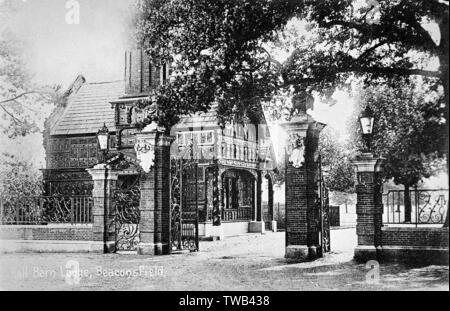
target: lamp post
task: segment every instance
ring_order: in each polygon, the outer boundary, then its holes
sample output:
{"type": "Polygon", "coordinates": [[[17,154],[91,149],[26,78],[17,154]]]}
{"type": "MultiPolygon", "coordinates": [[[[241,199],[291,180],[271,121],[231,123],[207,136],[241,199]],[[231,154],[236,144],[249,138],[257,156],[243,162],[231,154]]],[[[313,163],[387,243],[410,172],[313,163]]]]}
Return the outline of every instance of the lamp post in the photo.
{"type": "Polygon", "coordinates": [[[104,123],[103,127],[99,130],[97,134],[98,146],[100,150],[101,152],[102,150],[102,161],[103,163],[106,162],[106,156],[108,152],[109,148],[109,131],[105,123],[104,123]]]}
{"type": "MultiPolygon", "coordinates": [[[[103,127],[99,130],[97,134],[98,146],[102,154],[102,162],[105,166],[104,184],[103,195],[103,209],[104,217],[107,217],[108,213],[108,209],[107,204],[108,201],[107,196],[107,189],[108,171],[108,167],[106,164],[106,156],[108,152],[109,146],[109,131],[104,122],[103,127]]],[[[103,240],[106,241],[108,240],[108,222],[104,221],[103,235],[103,240]]],[[[107,246],[104,244],[104,252],[108,252],[107,246]]]]}
{"type": "Polygon", "coordinates": [[[372,150],[371,142],[372,144],[374,119],[372,109],[368,106],[367,105],[365,109],[362,113],[359,119],[361,127],[362,135],[366,145],[366,149],[365,151],[370,153],[372,150]]]}
{"type": "Polygon", "coordinates": [[[362,136],[365,142],[366,146],[362,153],[357,155],[352,161],[356,168],[357,181],[356,188],[357,199],[356,208],[357,219],[356,224],[356,230],[358,238],[358,243],[354,253],[354,258],[359,262],[366,262],[372,259],[378,260],[383,253],[382,244],[382,226],[383,222],[382,217],[383,213],[382,194],[382,181],[383,159],[374,155],[372,151],[372,144],[374,120],[374,116],[372,110],[367,105],[359,118],[361,128],[362,136]]]}

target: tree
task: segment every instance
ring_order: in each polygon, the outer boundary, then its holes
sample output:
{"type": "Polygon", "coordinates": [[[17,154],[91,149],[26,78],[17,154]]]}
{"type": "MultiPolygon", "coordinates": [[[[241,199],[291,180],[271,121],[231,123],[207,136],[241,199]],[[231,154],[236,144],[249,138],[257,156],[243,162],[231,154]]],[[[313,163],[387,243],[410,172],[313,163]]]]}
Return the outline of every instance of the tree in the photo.
{"type": "MultiPolygon", "coordinates": [[[[174,72],[171,85],[161,88],[153,102],[171,108],[175,105],[184,112],[207,110],[212,101],[219,102],[221,114],[230,115],[241,109],[245,110],[257,99],[269,99],[280,88],[308,89],[330,95],[337,86],[345,86],[350,75],[361,75],[368,81],[401,76],[420,75],[430,78],[444,86],[448,103],[448,1],[379,0],[362,6],[352,0],[315,1],[311,0],[287,1],[218,0],[213,2],[205,0],[172,1],[149,0],[141,2],[136,23],[137,39],[155,61],[173,63],[174,72]],[[300,38],[289,58],[282,66],[269,54],[264,44],[276,41],[289,20],[297,17],[309,22],[312,39],[300,38]],[[439,43],[435,42],[425,27],[427,20],[437,23],[441,36],[439,43]],[[424,68],[425,63],[418,56],[439,58],[439,70],[429,70],[424,68]]],[[[164,106],[167,114],[174,114],[171,110],[164,106]]]]}
{"type": "MultiPolygon", "coordinates": [[[[21,5],[17,1],[5,0],[0,2],[0,18],[2,22],[0,26],[0,134],[1,147],[5,147],[6,142],[12,142],[12,146],[24,136],[41,131],[47,111],[55,104],[62,104],[59,87],[41,86],[34,84],[32,75],[27,67],[24,55],[25,44],[15,36],[10,24],[16,9],[16,5],[21,5]]],[[[34,163],[22,159],[22,157],[17,154],[24,151],[16,148],[0,148],[0,196],[4,208],[15,210],[16,203],[25,197],[36,196],[42,194],[42,175],[34,163]]]]}
{"type": "Polygon", "coordinates": [[[319,139],[319,151],[321,155],[322,163],[322,169],[324,172],[324,177],[327,188],[332,191],[351,193],[355,191],[355,177],[354,168],[350,161],[351,152],[344,144],[339,141],[338,137],[334,133],[332,128],[328,127],[321,132],[319,139]]]}
{"type": "MultiPolygon", "coordinates": [[[[218,115],[225,120],[253,111],[253,107],[263,101],[269,101],[280,92],[308,92],[317,91],[328,99],[337,87],[348,87],[352,78],[359,77],[368,85],[383,82],[387,83],[400,79],[406,82],[410,77],[421,76],[436,88],[443,88],[444,105],[434,105],[433,109],[445,120],[445,129],[448,133],[449,99],[449,0],[371,0],[367,1],[341,0],[316,1],[312,0],[257,0],[175,0],[171,1],[155,0],[142,0],[140,4],[136,25],[138,44],[142,45],[155,62],[172,62],[173,70],[171,82],[158,89],[142,106],[156,106],[156,113],[145,122],[156,121],[169,127],[177,121],[177,115],[198,111],[207,111],[213,102],[218,104],[218,115]],[[289,58],[281,65],[269,52],[267,46],[283,37],[287,23],[296,17],[308,23],[309,37],[294,38],[289,58]],[[434,38],[428,30],[431,24],[438,28],[440,38],[434,38]],[[433,69],[430,61],[435,59],[438,64],[433,69]]],[[[435,146],[441,151],[448,152],[448,140],[441,146],[435,146]]]]}
{"type": "MultiPolygon", "coordinates": [[[[440,148],[446,138],[444,134],[444,125],[437,111],[437,106],[441,103],[437,98],[443,97],[437,91],[433,91],[426,83],[406,84],[396,83],[395,87],[384,85],[364,88],[359,95],[360,108],[356,110],[356,115],[367,106],[373,110],[375,120],[373,142],[373,151],[384,158],[384,178],[393,179],[394,183],[404,185],[405,213],[405,222],[411,222],[411,207],[410,188],[416,186],[424,178],[430,177],[439,167],[439,161],[444,155],[440,148]]],[[[359,126],[355,120],[353,126],[354,139],[361,146],[361,136],[359,126]]]]}
{"type": "Polygon", "coordinates": [[[15,12],[15,3],[11,1],[2,1],[0,4],[0,19],[3,23],[0,29],[0,109],[3,119],[0,125],[1,130],[11,138],[20,136],[24,136],[30,133],[40,131],[40,125],[38,121],[42,121],[45,117],[42,111],[45,106],[52,105],[59,102],[60,98],[59,90],[60,86],[38,86],[32,82],[32,76],[27,68],[23,53],[25,49],[24,43],[17,39],[14,35],[8,22],[15,12]]]}
{"type": "Polygon", "coordinates": [[[156,63],[170,62],[172,69],[171,81],[156,91],[153,99],[143,104],[144,106],[153,104],[160,108],[152,119],[169,127],[176,122],[179,114],[208,110],[213,102],[218,104],[218,115],[223,121],[246,114],[256,119],[252,114],[253,108],[263,99],[270,99],[278,89],[279,70],[274,69],[279,66],[265,50],[261,43],[275,39],[275,34],[290,17],[295,6],[288,1],[232,1],[228,0],[210,1],[206,0],[170,1],[151,0],[141,1],[136,26],[138,43],[142,45],[156,63]]]}

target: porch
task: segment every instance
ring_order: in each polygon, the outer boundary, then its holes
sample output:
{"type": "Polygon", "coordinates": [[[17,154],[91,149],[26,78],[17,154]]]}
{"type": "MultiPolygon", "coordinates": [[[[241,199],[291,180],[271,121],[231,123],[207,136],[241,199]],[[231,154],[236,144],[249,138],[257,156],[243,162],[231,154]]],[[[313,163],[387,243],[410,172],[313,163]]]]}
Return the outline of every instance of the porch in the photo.
{"type": "MultiPolygon", "coordinates": [[[[240,235],[248,233],[263,233],[266,229],[276,231],[276,225],[272,225],[273,217],[273,186],[272,179],[270,174],[256,169],[245,169],[238,167],[225,166],[218,164],[217,170],[218,191],[215,192],[213,183],[214,177],[207,174],[204,191],[206,194],[205,200],[199,202],[199,236],[202,238],[217,238],[240,235]],[[218,211],[214,212],[214,202],[218,202],[218,211]],[[214,222],[214,215],[219,216],[220,222],[214,222]]],[[[215,169],[210,169],[211,173],[215,169]]],[[[199,180],[199,184],[203,181],[199,180]]]]}

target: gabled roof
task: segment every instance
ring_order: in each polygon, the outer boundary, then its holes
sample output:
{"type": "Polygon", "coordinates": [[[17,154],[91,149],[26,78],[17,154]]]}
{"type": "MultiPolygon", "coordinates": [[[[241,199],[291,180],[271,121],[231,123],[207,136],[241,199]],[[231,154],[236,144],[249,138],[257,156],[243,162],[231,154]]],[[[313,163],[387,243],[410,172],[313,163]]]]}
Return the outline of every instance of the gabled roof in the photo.
{"type": "Polygon", "coordinates": [[[111,82],[87,83],[82,85],[76,93],[70,95],[67,101],[67,105],[62,115],[50,129],[50,135],[69,135],[97,133],[100,128],[105,124],[111,132],[115,132],[114,111],[111,106],[110,102],[116,100],[124,94],[124,81],[113,81],[111,82]]]}
{"type": "MultiPolygon", "coordinates": [[[[120,81],[89,83],[85,83],[84,77],[80,76],[74,82],[79,81],[75,90],[70,89],[67,93],[67,103],[64,109],[48,122],[50,127],[50,135],[72,135],[95,134],[105,123],[111,133],[116,131],[115,122],[115,113],[110,102],[123,100],[124,92],[124,82],[120,81]]],[[[207,112],[200,112],[190,115],[181,116],[179,122],[174,126],[174,130],[185,130],[189,128],[212,128],[218,126],[217,109],[217,105],[212,105],[211,109],[207,112]]],[[[260,122],[265,124],[264,114],[261,106],[259,111],[258,111],[260,122]]]]}

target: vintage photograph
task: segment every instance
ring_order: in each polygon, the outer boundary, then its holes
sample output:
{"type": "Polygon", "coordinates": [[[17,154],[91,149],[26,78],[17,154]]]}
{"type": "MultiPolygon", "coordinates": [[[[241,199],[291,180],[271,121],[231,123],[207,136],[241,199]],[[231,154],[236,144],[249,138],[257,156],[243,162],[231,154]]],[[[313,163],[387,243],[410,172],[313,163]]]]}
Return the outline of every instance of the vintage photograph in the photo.
{"type": "Polygon", "coordinates": [[[0,291],[182,291],[172,302],[177,306],[207,308],[253,306],[274,308],[273,291],[449,291],[449,126],[449,0],[0,0],[0,291]],[[222,292],[217,300],[198,292],[222,292]],[[255,290],[259,295],[243,294],[255,290]]]}

